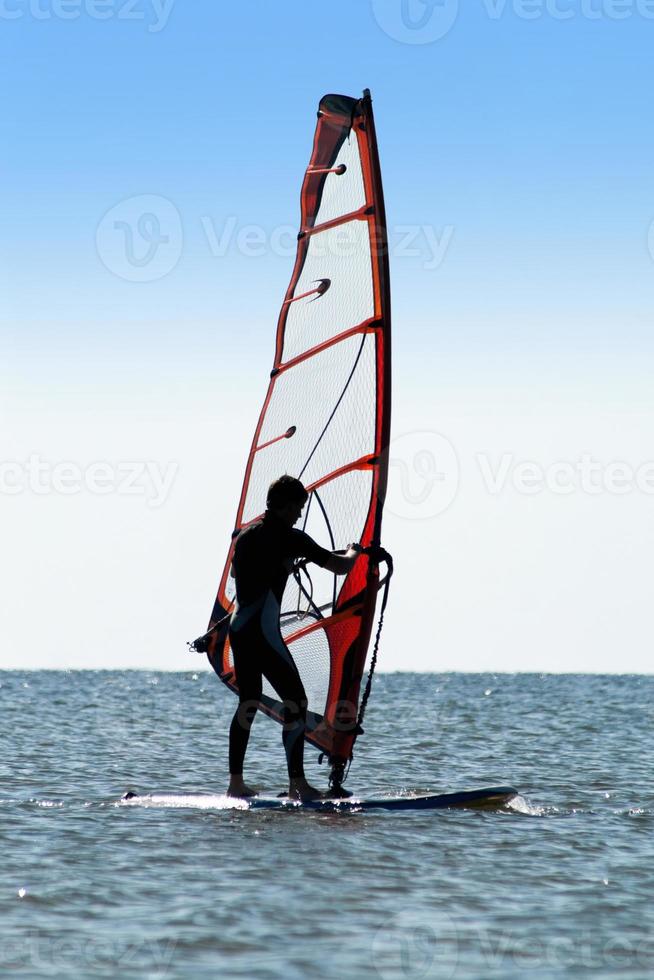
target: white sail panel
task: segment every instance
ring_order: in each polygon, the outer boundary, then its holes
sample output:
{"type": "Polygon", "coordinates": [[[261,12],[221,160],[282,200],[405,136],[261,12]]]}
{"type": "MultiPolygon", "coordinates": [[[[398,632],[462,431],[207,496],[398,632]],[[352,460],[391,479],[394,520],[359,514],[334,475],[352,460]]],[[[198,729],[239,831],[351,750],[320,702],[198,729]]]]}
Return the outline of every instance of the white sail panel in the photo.
{"type": "Polygon", "coordinates": [[[307,255],[294,295],[299,296],[316,289],[316,285],[324,279],[330,280],[330,287],[321,295],[314,295],[290,304],[284,336],[282,360],[286,362],[336,335],[360,324],[374,317],[374,288],[371,257],[371,245],[368,224],[365,220],[354,220],[311,235],[307,255]]]}
{"type": "Polygon", "coordinates": [[[272,480],[284,473],[298,477],[308,486],[338,469],[375,452],[375,408],[376,362],[374,335],[357,334],[296,365],[276,378],[258,441],[263,448],[255,453],[243,513],[243,523],[247,523],[264,512],[267,489],[272,480]],[[292,427],[296,427],[293,437],[279,439],[292,427]]]}
{"type": "Polygon", "coordinates": [[[324,184],[320,205],[315,223],[320,224],[365,207],[366,199],[358,142],[355,133],[351,133],[344,142],[333,165],[334,170],[345,165],[346,171],[341,174],[336,172],[328,174],[324,184]]]}

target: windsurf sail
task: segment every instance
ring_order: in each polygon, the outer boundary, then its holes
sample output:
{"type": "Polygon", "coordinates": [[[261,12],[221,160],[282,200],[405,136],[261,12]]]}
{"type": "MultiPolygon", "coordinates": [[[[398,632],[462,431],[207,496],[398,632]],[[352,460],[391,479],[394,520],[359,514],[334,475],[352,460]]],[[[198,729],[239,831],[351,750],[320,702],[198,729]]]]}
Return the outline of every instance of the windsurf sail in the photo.
{"type": "MultiPolygon", "coordinates": [[[[389,559],[381,547],[382,514],[387,481],[391,404],[390,294],[387,238],[381,177],[370,93],[367,89],[361,99],[328,94],[320,102],[311,158],[304,177],[301,194],[301,220],[295,265],[278,320],[274,361],[267,392],[249,452],[235,526],[207,633],[194,647],[207,652],[212,667],[229,688],[237,692],[226,625],[236,597],[230,572],[234,539],[243,528],[262,517],[269,483],[284,473],[300,478],[310,494],[301,527],[329,551],[357,542],[365,549],[345,579],[315,566],[289,580],[282,602],[281,631],[300,673],[308,698],[307,739],[330,758],[333,785],[341,782],[358,734],[370,687],[371,673],[362,696],[362,683],[380,583],[388,580],[391,568],[381,578],[380,561],[389,559]]],[[[281,723],[281,705],[273,689],[264,681],[261,709],[281,723]]]]}

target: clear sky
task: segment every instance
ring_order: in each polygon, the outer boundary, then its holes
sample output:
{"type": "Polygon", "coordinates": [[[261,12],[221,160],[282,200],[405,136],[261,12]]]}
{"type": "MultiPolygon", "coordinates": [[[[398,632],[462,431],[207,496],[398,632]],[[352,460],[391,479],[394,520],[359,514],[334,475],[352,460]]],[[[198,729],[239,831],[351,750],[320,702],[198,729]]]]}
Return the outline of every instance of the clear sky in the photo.
{"type": "Polygon", "coordinates": [[[391,242],[394,330],[394,437],[385,540],[397,567],[382,654],[381,669],[652,671],[651,573],[654,548],[654,416],[652,311],[654,296],[654,138],[651,119],[651,54],[654,42],[654,1],[635,0],[353,0],[226,3],[196,0],[0,0],[2,211],[0,366],[0,525],[3,543],[0,665],[11,667],[203,667],[184,646],[206,626],[234,517],[244,462],[272,360],[275,322],[292,267],[301,177],[307,164],[319,98],[327,91],[355,95],[370,86],[374,98],[391,242]]]}

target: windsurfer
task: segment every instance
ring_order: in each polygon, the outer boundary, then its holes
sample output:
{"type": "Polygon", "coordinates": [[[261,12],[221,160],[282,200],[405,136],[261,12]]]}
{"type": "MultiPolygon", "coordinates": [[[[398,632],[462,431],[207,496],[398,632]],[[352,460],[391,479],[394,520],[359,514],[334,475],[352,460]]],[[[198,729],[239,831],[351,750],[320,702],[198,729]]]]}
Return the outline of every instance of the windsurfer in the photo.
{"type": "Polygon", "coordinates": [[[295,561],[303,559],[315,563],[336,575],[345,575],[350,571],[361,551],[360,545],[350,545],[345,552],[331,552],[322,548],[306,533],[294,528],[309,496],[302,482],[286,474],[274,481],[268,490],[266,511],[262,519],[244,529],[236,540],[231,573],[235,579],[236,601],[230,624],[230,642],[233,654],[236,681],[239,691],[239,704],[232,721],[229,736],[230,796],[245,797],[256,794],[243,780],[243,766],[251,728],[262,693],[262,678],[266,678],[276,691],[283,705],[283,740],[289,775],[289,796],[302,800],[321,798],[321,792],[306,781],[303,764],[307,703],[306,694],[295,662],[282,637],[279,618],[283,593],[295,561]]]}

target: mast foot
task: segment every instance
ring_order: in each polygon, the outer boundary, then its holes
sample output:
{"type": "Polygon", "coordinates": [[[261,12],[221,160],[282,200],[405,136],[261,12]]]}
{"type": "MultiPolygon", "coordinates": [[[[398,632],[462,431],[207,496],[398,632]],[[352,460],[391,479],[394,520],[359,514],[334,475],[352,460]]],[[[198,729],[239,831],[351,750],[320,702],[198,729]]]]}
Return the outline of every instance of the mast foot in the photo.
{"type": "Polygon", "coordinates": [[[351,797],[354,794],[344,788],[343,783],[346,777],[346,762],[342,760],[330,760],[331,764],[331,770],[329,778],[329,798],[334,799],[343,799],[351,797]]]}

